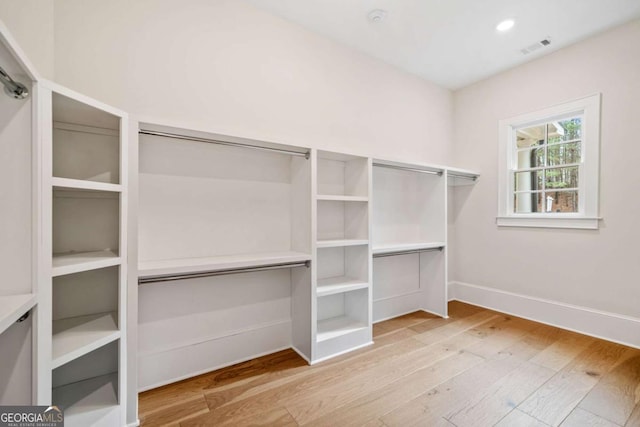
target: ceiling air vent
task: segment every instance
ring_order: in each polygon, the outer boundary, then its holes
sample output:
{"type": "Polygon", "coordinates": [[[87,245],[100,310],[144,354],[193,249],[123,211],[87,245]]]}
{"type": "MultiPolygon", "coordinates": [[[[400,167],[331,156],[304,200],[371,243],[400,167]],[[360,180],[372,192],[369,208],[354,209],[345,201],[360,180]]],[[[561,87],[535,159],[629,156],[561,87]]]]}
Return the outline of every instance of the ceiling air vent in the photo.
{"type": "Polygon", "coordinates": [[[539,49],[550,45],[551,43],[550,37],[542,40],[524,48],[521,50],[522,54],[527,55],[539,49]]]}

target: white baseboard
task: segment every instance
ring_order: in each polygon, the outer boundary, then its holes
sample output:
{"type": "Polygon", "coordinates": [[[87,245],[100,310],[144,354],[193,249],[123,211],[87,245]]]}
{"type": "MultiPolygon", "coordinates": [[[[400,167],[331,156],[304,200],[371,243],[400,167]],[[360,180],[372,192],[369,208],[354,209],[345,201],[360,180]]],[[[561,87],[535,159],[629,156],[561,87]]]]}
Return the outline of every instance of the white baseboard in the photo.
{"type": "Polygon", "coordinates": [[[449,282],[449,300],[455,300],[483,307],[594,337],[640,349],[640,319],[554,301],[529,296],[461,282],[449,282]]]}
{"type": "Polygon", "coordinates": [[[127,424],[127,427],[136,427],[140,426],[140,421],[138,418],[136,421],[131,423],[127,424]]]}

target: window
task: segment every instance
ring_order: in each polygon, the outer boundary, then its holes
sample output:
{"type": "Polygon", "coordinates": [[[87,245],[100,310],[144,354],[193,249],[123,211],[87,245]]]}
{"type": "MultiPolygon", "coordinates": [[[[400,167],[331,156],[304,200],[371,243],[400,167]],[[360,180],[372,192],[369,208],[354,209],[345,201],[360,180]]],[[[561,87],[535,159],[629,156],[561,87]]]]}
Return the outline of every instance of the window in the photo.
{"type": "Polygon", "coordinates": [[[599,136],[600,108],[600,95],[598,94],[543,110],[500,121],[500,147],[499,208],[497,222],[499,226],[548,227],[598,229],[599,136]]]}

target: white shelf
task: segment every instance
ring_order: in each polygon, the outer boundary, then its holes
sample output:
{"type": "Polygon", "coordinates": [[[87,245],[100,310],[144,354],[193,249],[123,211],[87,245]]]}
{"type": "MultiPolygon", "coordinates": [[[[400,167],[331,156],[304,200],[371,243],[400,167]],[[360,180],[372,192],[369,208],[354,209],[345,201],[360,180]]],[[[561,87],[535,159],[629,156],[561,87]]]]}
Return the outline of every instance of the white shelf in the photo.
{"type": "Polygon", "coordinates": [[[320,342],[332,339],[344,335],[359,331],[367,328],[367,324],[353,319],[346,316],[337,317],[318,321],[317,330],[316,341],[320,342]]]}
{"type": "Polygon", "coordinates": [[[366,239],[342,239],[338,240],[321,240],[317,241],[317,247],[320,248],[345,247],[350,246],[366,245],[370,242],[366,239]]]}
{"type": "Polygon", "coordinates": [[[2,333],[34,306],[36,303],[36,294],[24,294],[4,296],[0,296],[0,334],[2,333]]]}
{"type": "Polygon", "coordinates": [[[55,177],[51,179],[53,188],[61,188],[88,191],[122,192],[122,186],[118,184],[105,183],[101,182],[83,180],[73,179],[55,177]]]}
{"type": "Polygon", "coordinates": [[[239,268],[258,267],[274,264],[279,264],[301,262],[309,261],[312,257],[308,254],[288,251],[290,252],[275,252],[248,254],[225,256],[198,258],[191,258],[167,260],[155,261],[140,261],[138,270],[140,278],[176,274],[205,272],[239,268]]]}
{"type": "Polygon", "coordinates": [[[64,408],[65,426],[70,427],[103,426],[107,427],[121,424],[120,409],[118,405],[118,375],[114,374],[100,376],[58,387],[53,389],[53,404],[64,408]]]}
{"type": "Polygon", "coordinates": [[[52,277],[80,272],[117,265],[121,263],[121,258],[112,251],[106,250],[105,251],[79,252],[54,255],[52,263],[52,277]]]}
{"type": "Polygon", "coordinates": [[[53,322],[52,355],[52,368],[54,369],[103,346],[119,338],[120,336],[116,320],[117,316],[116,312],[85,316],[57,320],[53,322]]]}
{"type": "Polygon", "coordinates": [[[402,243],[394,243],[374,244],[372,251],[374,255],[408,251],[414,250],[431,249],[443,247],[445,246],[445,242],[406,242],[402,243]]]}
{"type": "Polygon", "coordinates": [[[368,197],[362,196],[355,196],[333,195],[317,195],[316,199],[320,201],[332,201],[355,202],[368,202],[368,197]]]}
{"type": "Polygon", "coordinates": [[[319,279],[317,283],[317,296],[325,296],[340,293],[348,292],[361,289],[368,288],[369,286],[368,282],[344,276],[334,277],[323,279],[319,279]]]}

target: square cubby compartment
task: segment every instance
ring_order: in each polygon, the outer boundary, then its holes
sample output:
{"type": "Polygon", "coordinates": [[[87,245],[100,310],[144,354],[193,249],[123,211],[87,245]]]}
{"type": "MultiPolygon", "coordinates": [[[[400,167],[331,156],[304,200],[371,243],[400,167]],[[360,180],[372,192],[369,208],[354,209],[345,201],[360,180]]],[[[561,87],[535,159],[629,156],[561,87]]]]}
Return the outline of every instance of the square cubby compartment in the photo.
{"type": "Polygon", "coordinates": [[[60,276],[53,279],[52,342],[52,363],[54,368],[61,366],[108,343],[116,340],[120,337],[119,322],[119,266],[109,267],[60,276]]]}
{"type": "Polygon", "coordinates": [[[115,341],[53,370],[52,375],[52,404],[57,406],[64,411],[65,425],[70,426],[113,425],[121,425],[121,417],[119,403],[119,376],[118,355],[120,351],[120,341],[115,341]]]}
{"type": "Polygon", "coordinates": [[[318,151],[318,195],[362,197],[368,197],[368,162],[367,158],[360,157],[322,151],[318,151]]]}
{"type": "Polygon", "coordinates": [[[120,119],[116,116],[71,99],[59,94],[53,93],[53,177],[92,181],[115,184],[120,184],[120,119]]]}
{"type": "Polygon", "coordinates": [[[364,245],[355,246],[324,248],[318,249],[317,266],[318,284],[319,292],[324,285],[337,282],[357,282],[367,284],[369,281],[369,265],[368,246],[364,245]]]}
{"type": "Polygon", "coordinates": [[[340,201],[335,201],[319,200],[317,222],[318,226],[317,235],[319,241],[334,240],[368,240],[368,202],[340,201]]]}
{"type": "Polygon", "coordinates": [[[98,253],[105,256],[117,256],[119,252],[120,230],[120,193],[104,191],[89,191],[58,189],[53,191],[53,210],[52,231],[53,237],[52,246],[54,258],[54,269],[56,264],[56,256],[75,256],[84,253],[98,253]]]}
{"type": "Polygon", "coordinates": [[[354,291],[341,293],[320,297],[317,302],[317,314],[318,318],[317,331],[317,342],[321,342],[329,340],[368,329],[369,315],[368,303],[369,305],[368,289],[362,289],[354,291]]]}

